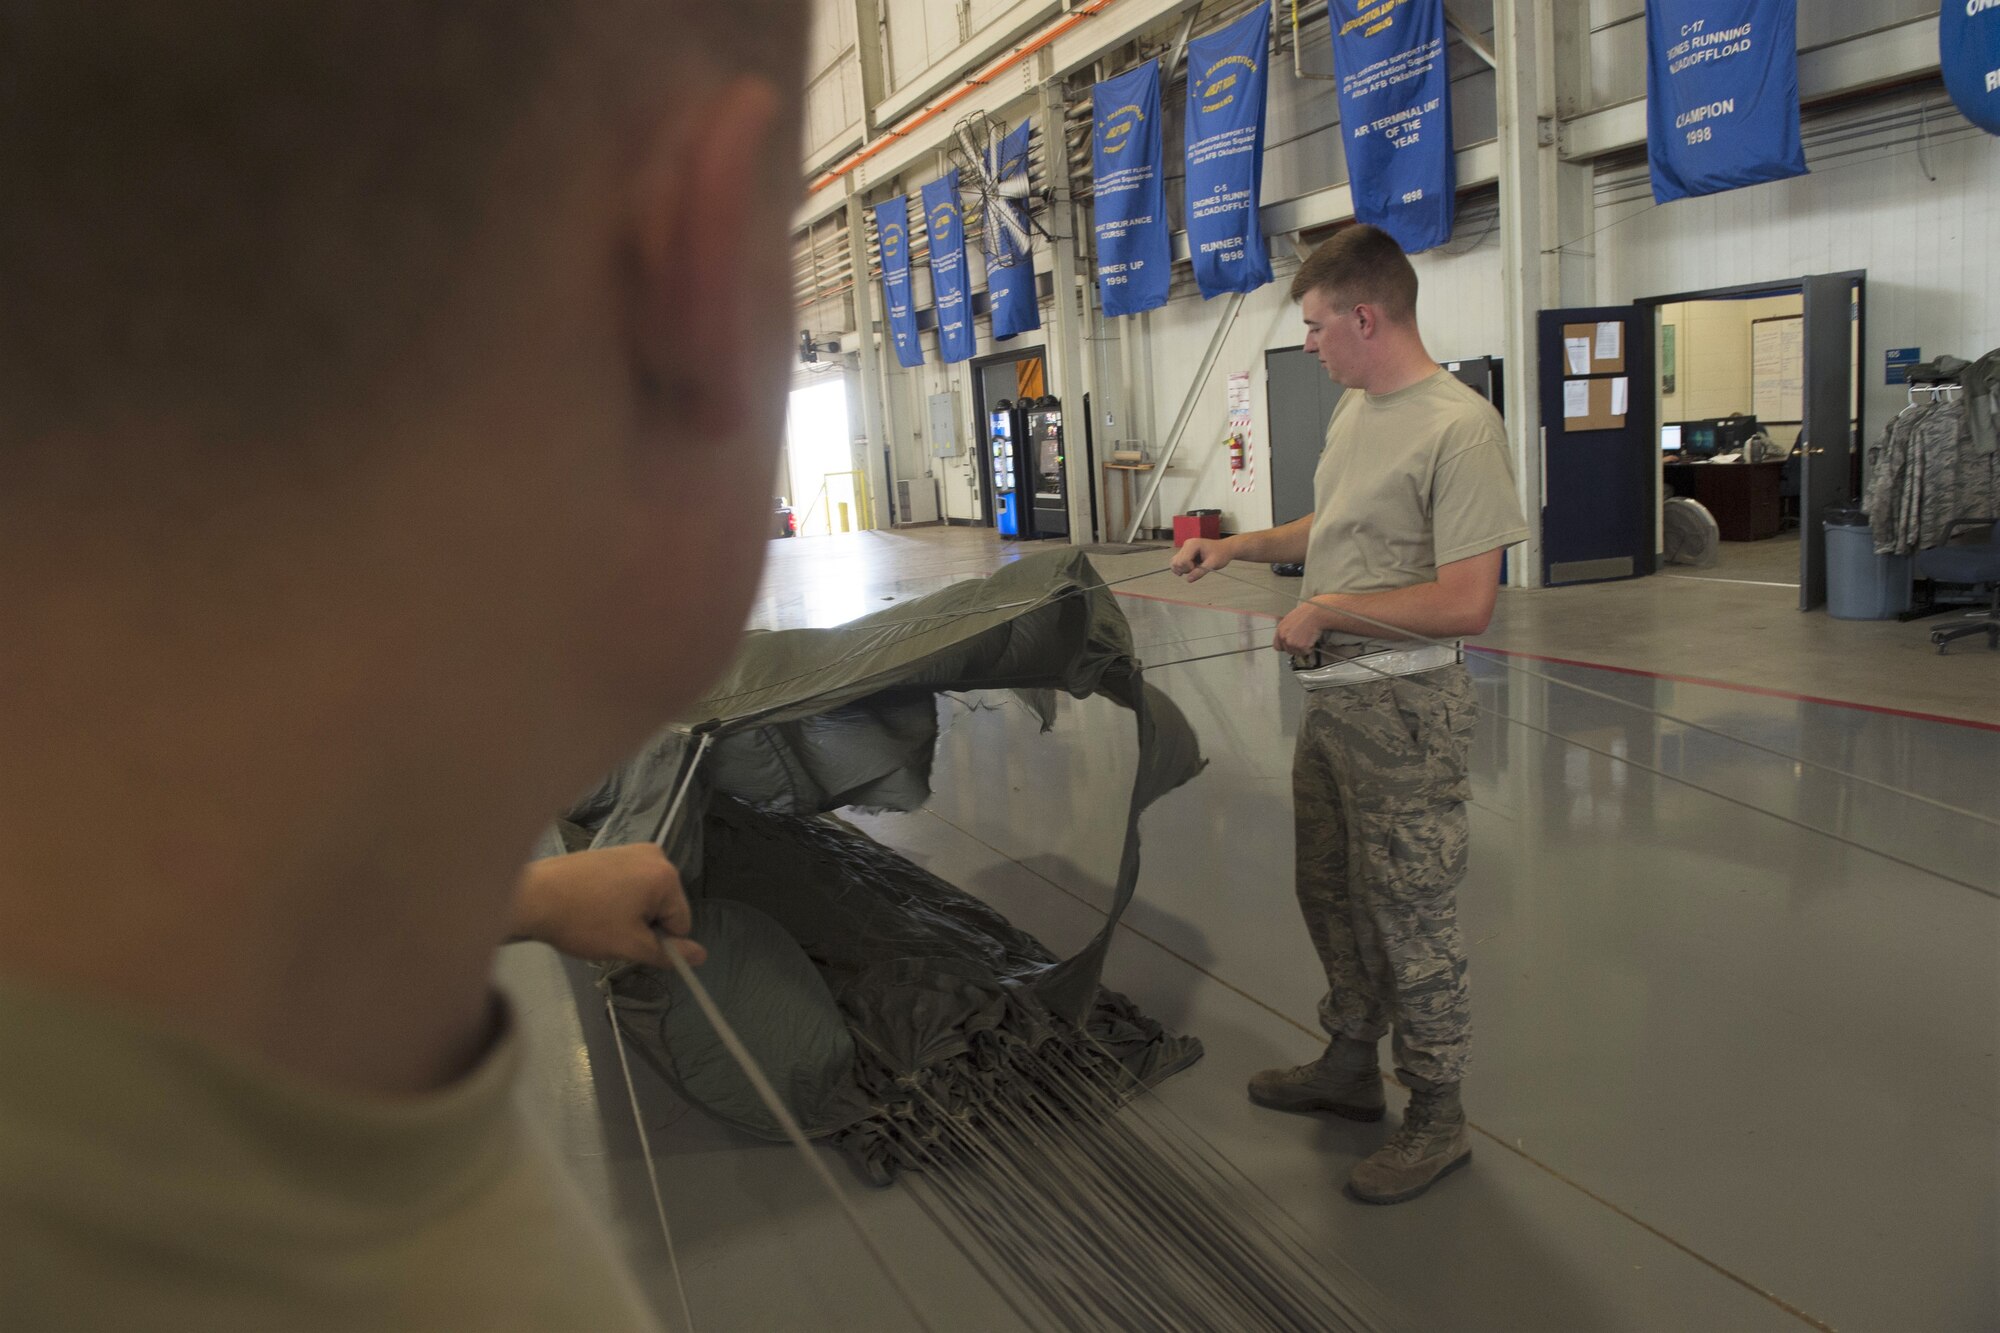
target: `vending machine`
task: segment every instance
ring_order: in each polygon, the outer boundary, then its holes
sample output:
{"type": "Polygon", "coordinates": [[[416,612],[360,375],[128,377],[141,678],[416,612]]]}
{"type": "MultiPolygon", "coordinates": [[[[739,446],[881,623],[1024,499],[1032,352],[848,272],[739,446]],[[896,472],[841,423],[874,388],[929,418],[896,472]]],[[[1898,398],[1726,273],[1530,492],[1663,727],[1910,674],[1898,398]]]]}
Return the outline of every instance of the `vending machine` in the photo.
{"type": "Polygon", "coordinates": [[[1063,417],[1059,400],[1051,395],[1033,401],[1025,414],[1025,430],[1031,447],[1034,525],[1037,536],[1067,538],[1070,532],[1064,462],[1063,417]]]}
{"type": "Polygon", "coordinates": [[[1035,508],[1031,485],[1025,408],[1003,398],[989,414],[987,452],[992,471],[997,527],[1002,536],[1023,540],[1035,538],[1035,508]]]}

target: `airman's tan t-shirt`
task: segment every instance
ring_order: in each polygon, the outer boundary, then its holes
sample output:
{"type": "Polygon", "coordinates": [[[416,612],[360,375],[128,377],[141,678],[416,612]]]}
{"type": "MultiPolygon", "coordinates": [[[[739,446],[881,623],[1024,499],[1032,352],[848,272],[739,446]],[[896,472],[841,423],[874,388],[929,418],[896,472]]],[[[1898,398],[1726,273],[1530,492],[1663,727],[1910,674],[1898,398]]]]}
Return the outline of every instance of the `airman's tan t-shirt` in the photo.
{"type": "Polygon", "coordinates": [[[611,1241],[516,1108],[512,1094],[520,1042],[506,1033],[467,1077],[438,1093],[400,1099],[355,1097],[309,1088],[194,1040],[87,1002],[0,982],[0,1327],[25,1330],[482,1330],[649,1330],[656,1327],[611,1241]]]}
{"type": "MultiPolygon", "coordinates": [[[[1315,506],[1305,569],[1305,594],[1308,598],[1327,593],[1377,593],[1437,580],[1438,567],[1522,541],[1529,536],[1517,495],[1501,417],[1488,401],[1442,369],[1416,384],[1381,396],[1350,390],[1337,402],[1315,477],[1315,506]]],[[[1361,636],[1335,634],[1328,641],[1363,642],[1361,636]]]]}

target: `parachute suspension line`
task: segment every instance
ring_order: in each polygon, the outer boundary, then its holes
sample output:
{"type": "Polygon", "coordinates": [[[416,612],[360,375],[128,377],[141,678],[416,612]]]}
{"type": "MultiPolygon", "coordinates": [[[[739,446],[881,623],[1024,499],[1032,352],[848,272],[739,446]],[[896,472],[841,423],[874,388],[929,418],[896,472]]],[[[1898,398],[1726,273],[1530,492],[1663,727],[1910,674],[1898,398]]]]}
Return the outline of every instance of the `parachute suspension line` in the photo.
{"type": "Polygon", "coordinates": [[[666,811],[651,841],[664,848],[692,787],[694,776],[714,739],[712,731],[701,735],[692,756],[684,760],[674,793],[666,811]]]}
{"type": "Polygon", "coordinates": [[[806,1138],[798,1122],[681,953],[666,939],[666,954],[675,971],[768,1110],[846,1218],[857,1239],[861,1242],[917,1325],[928,1333],[934,1333],[934,1325],[926,1318],[910,1290],[846,1192],[806,1138]]]}
{"type": "MultiPolygon", "coordinates": [[[[859,1211],[806,1138],[800,1125],[671,938],[661,931],[660,940],[669,963],[759,1097],[845,1217],[852,1230],[919,1327],[933,1333],[934,1325],[926,1318],[900,1274],[861,1217],[859,1211]]],[[[673,1246],[667,1222],[654,1159],[643,1123],[614,1006],[607,995],[607,1015],[611,1021],[639,1135],[671,1260],[673,1246]]],[[[675,791],[654,840],[664,846],[684,807],[701,764],[713,740],[713,733],[704,733],[679,774],[675,791]]],[[[677,1263],[674,1270],[677,1286],[680,1281],[677,1263]]],[[[680,1298],[686,1311],[685,1290],[680,1298]]]]}
{"type": "Polygon", "coordinates": [[[612,996],[607,993],[605,999],[607,1019],[610,1025],[618,1058],[654,1201],[686,1333],[696,1333],[678,1260],[676,1248],[666,1211],[657,1167],[632,1076],[624,1038],[618,1022],[612,996]]]}
{"type": "MultiPolygon", "coordinates": [[[[1705,784],[1626,755],[1622,755],[1512,715],[1500,708],[1474,703],[1478,711],[1562,743],[1758,813],[1859,852],[1990,898],[2000,898],[2000,892],[1766,806],[1742,801],[1705,784]]],[[[1508,661],[1498,663],[1506,672],[1535,678],[1580,693],[1642,712],[1658,720],[1673,723],[1841,777],[1988,824],[2000,824],[1991,817],[1771,747],[1508,661]]],[[[1451,641],[1432,638],[1345,608],[1339,614],[1385,630],[1401,638],[1437,646],[1451,646],[1451,641]]],[[[1426,693],[1441,693],[1441,688],[1424,680],[1422,675],[1395,676],[1358,657],[1350,662],[1384,680],[1395,680],[1426,693]]],[[[1302,605],[1310,601],[1285,591],[1268,589],[1219,569],[1219,576],[1302,605]]]]}

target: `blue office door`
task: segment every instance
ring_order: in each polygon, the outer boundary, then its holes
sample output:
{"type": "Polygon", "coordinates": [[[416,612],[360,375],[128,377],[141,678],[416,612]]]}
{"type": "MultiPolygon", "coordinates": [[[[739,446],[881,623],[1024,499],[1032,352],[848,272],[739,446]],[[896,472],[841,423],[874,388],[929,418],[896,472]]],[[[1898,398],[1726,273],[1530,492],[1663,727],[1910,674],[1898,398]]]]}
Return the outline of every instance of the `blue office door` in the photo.
{"type": "Polygon", "coordinates": [[[1659,454],[1655,388],[1653,312],[1649,306],[1554,309],[1539,313],[1539,382],[1544,467],[1543,552],[1545,584],[1556,585],[1630,578],[1655,572],[1659,454]]]}

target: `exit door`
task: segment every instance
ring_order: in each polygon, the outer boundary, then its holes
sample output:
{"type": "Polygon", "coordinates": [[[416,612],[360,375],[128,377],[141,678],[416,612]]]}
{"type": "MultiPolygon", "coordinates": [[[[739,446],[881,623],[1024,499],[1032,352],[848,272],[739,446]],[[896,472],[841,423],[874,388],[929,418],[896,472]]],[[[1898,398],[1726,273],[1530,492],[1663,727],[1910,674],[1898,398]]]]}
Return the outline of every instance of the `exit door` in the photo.
{"type": "Polygon", "coordinates": [[[1539,387],[1544,485],[1542,523],[1545,584],[1556,585],[1630,578],[1654,572],[1659,444],[1654,389],[1653,315],[1650,308],[1623,306],[1542,311],[1538,314],[1539,387]]]}

